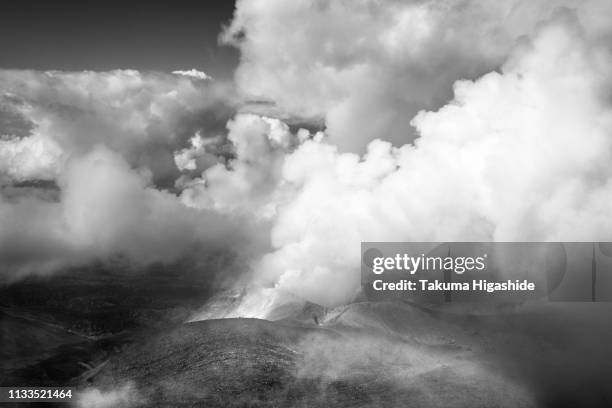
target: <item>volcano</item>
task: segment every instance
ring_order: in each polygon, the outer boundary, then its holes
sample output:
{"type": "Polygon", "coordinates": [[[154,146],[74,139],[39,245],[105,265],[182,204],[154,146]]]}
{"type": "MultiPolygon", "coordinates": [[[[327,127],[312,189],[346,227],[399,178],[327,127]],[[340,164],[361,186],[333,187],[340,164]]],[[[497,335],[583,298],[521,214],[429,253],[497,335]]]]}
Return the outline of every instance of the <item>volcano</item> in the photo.
{"type": "Polygon", "coordinates": [[[467,407],[605,406],[610,398],[601,373],[612,368],[612,364],[599,361],[596,356],[611,335],[594,320],[605,320],[607,306],[572,307],[571,315],[563,308],[550,307],[542,308],[495,309],[493,313],[470,313],[453,309],[432,309],[404,303],[362,302],[329,310],[317,321],[283,319],[276,321],[245,318],[216,319],[190,322],[131,346],[113,357],[81,386],[83,398],[95,391],[102,400],[129,385],[129,393],[121,401],[125,406],[228,407],[248,406],[279,407],[307,406],[312,407],[438,407],[442,406],[467,407]],[[601,335],[596,342],[576,334],[575,327],[587,313],[591,317],[588,324],[582,324],[584,330],[601,335]]]}

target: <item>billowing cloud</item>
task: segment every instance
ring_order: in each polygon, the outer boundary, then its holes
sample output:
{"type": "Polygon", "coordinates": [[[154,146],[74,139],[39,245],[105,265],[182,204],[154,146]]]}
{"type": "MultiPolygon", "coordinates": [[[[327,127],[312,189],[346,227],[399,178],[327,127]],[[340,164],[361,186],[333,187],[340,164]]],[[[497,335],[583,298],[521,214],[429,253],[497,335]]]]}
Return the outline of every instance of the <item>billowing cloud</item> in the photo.
{"type": "MultiPolygon", "coordinates": [[[[126,71],[69,73],[21,71],[0,71],[1,101],[31,125],[26,135],[11,130],[0,141],[0,180],[11,186],[0,193],[0,261],[11,277],[121,255],[138,264],[169,261],[212,248],[235,248],[258,259],[252,264],[255,284],[328,306],[350,301],[359,290],[359,241],[536,240],[611,240],[612,218],[608,204],[612,198],[612,142],[610,2],[566,0],[485,2],[468,0],[388,2],[366,0],[354,2],[241,0],[223,38],[239,46],[242,55],[236,78],[240,93],[263,110],[273,101],[273,111],[297,124],[301,119],[324,118],[325,133],[297,129],[278,119],[254,114],[239,106],[228,86],[188,75],[126,71]],[[33,179],[51,180],[57,189],[33,195],[15,184],[33,179]]],[[[250,308],[259,309],[249,295],[250,308]]]]}
{"type": "MultiPolygon", "coordinates": [[[[239,114],[227,124],[228,131],[227,138],[231,142],[233,158],[224,163],[218,163],[205,170],[199,178],[181,181],[183,185],[182,198],[187,205],[199,208],[209,208],[225,212],[249,213],[259,218],[264,218],[274,215],[276,207],[286,194],[279,185],[281,178],[281,169],[286,156],[296,145],[312,136],[306,129],[299,129],[295,134],[290,131],[289,126],[279,120],[252,114],[239,114]]],[[[195,157],[206,154],[203,143],[200,139],[193,139],[191,148],[177,153],[174,159],[188,169],[195,168],[195,157]]]]}
{"type": "MultiPolygon", "coordinates": [[[[202,160],[202,158],[206,159],[206,156],[210,155],[209,151],[207,151],[207,147],[216,141],[213,139],[204,139],[199,132],[190,139],[190,146],[174,153],[174,160],[177,168],[182,171],[194,171],[199,167],[197,162],[202,160]]],[[[210,158],[217,162],[217,155],[210,158]]]]}
{"type": "MultiPolygon", "coordinates": [[[[105,72],[46,72],[15,70],[1,70],[0,75],[0,105],[7,106],[31,124],[31,139],[6,142],[0,147],[0,156],[10,161],[12,156],[35,144],[39,156],[57,155],[58,149],[63,159],[73,154],[83,154],[97,144],[102,144],[119,153],[134,166],[150,168],[156,182],[167,183],[177,177],[178,171],[173,161],[172,152],[198,131],[205,137],[216,137],[218,132],[223,132],[225,123],[232,113],[235,102],[229,85],[210,81],[195,81],[189,76],[127,70],[120,70],[105,72]]],[[[24,170],[42,178],[44,172],[57,173],[57,169],[49,169],[48,162],[43,160],[40,169],[34,170],[30,167],[24,170]]],[[[11,177],[19,179],[22,175],[16,174],[13,165],[11,177]]],[[[61,160],[55,160],[56,165],[60,166],[61,160]]]]}
{"type": "Polygon", "coordinates": [[[133,170],[120,155],[100,145],[87,154],[69,159],[61,171],[58,179],[60,194],[56,200],[47,200],[31,195],[10,199],[0,195],[0,265],[9,279],[32,273],[45,273],[64,267],[86,264],[96,260],[107,260],[121,256],[126,258],[134,265],[145,266],[154,262],[169,262],[206,255],[206,251],[248,251],[249,242],[257,242],[249,233],[248,223],[241,222],[237,217],[230,218],[207,211],[188,208],[175,195],[151,186],[151,172],[133,170]]]}
{"type": "Polygon", "coordinates": [[[53,140],[42,137],[39,134],[27,137],[8,137],[5,139],[0,139],[0,183],[4,180],[22,181],[34,179],[39,180],[54,180],[57,176],[57,163],[61,160],[62,154],[62,150],[53,140]]]}
{"type": "Polygon", "coordinates": [[[576,13],[561,9],[553,18],[541,25],[530,39],[522,39],[498,72],[491,72],[476,80],[461,80],[454,83],[454,99],[437,111],[422,111],[411,121],[421,137],[414,143],[395,148],[387,141],[375,140],[370,143],[364,156],[339,152],[335,145],[308,140],[284,159],[281,184],[294,185],[297,194],[280,208],[271,236],[275,251],[263,257],[256,267],[260,282],[322,304],[333,305],[350,301],[359,290],[359,241],[528,241],[565,240],[608,241],[612,236],[612,106],[610,101],[612,57],[607,44],[594,41],[584,29],[576,13]]]}
{"type": "MultiPolygon", "coordinates": [[[[190,76],[122,70],[106,72],[49,72],[0,70],[0,104],[3,114],[0,143],[0,255],[1,281],[10,280],[32,273],[40,274],[80,265],[122,257],[135,266],[145,266],[155,262],[171,262],[187,258],[202,258],[212,251],[248,251],[247,238],[253,230],[248,220],[218,214],[210,210],[191,208],[183,204],[174,190],[174,181],[181,175],[182,165],[172,155],[192,140],[214,145],[207,160],[199,160],[193,169],[202,170],[224,160],[221,147],[227,145],[225,124],[235,109],[231,86],[221,83],[195,80],[190,76]]],[[[250,237],[250,243],[255,245],[268,240],[250,237]]]]}
{"type": "Polygon", "coordinates": [[[191,69],[189,70],[177,70],[172,72],[173,74],[186,76],[200,80],[203,80],[212,79],[211,77],[204,72],[195,69],[191,69]]]}
{"type": "Polygon", "coordinates": [[[241,52],[241,63],[236,73],[237,84],[243,93],[256,100],[268,100],[276,103],[280,111],[305,118],[324,117],[331,141],[343,151],[364,152],[369,141],[377,138],[391,141],[398,145],[413,141],[416,134],[410,124],[412,117],[422,109],[437,109],[452,97],[452,84],[459,79],[473,79],[500,67],[521,36],[530,35],[538,24],[552,16],[557,8],[565,6],[576,9],[589,38],[594,41],[610,30],[609,17],[612,13],[612,4],[604,0],[548,0],[535,2],[527,0],[484,1],[470,0],[353,1],[305,0],[238,0],[233,21],[222,37],[225,41],[238,47],[241,52]]]}

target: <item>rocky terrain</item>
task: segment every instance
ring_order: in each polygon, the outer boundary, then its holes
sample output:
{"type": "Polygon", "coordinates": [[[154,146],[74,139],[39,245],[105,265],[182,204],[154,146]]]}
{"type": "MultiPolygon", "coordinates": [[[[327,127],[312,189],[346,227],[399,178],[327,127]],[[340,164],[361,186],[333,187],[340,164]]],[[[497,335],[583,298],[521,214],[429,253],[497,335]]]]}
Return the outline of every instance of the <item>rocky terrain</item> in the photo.
{"type": "Polygon", "coordinates": [[[78,388],[78,407],[310,407],[541,407],[610,406],[611,396],[606,381],[612,373],[612,362],[606,359],[612,339],[609,318],[612,308],[606,303],[553,303],[514,305],[461,304],[433,305],[392,302],[359,302],[332,309],[284,298],[265,320],[234,317],[224,309],[239,302],[242,294],[213,296],[204,284],[175,277],[171,270],[157,270],[142,276],[96,271],[46,281],[28,280],[1,290],[2,385],[70,385],[78,388]]]}
{"type": "Polygon", "coordinates": [[[611,371],[612,364],[600,359],[605,352],[604,339],[611,340],[607,329],[597,328],[606,318],[607,306],[577,307],[570,313],[561,308],[525,308],[454,313],[449,310],[433,310],[414,305],[395,303],[357,303],[328,311],[319,323],[232,318],[191,322],[132,346],[111,359],[85,390],[85,395],[90,395],[94,389],[100,401],[119,402],[127,406],[284,407],[300,406],[309,407],[437,407],[446,406],[461,407],[606,406],[610,400],[603,373],[611,371]],[[587,314],[593,316],[591,322],[581,325],[600,337],[594,342],[577,334],[571,325],[578,325],[587,314]]]}
{"type": "Polygon", "coordinates": [[[63,385],[77,383],[83,374],[121,351],[126,345],[147,337],[152,333],[163,332],[185,321],[194,309],[209,297],[210,289],[196,276],[179,275],[173,268],[153,268],[145,273],[131,274],[121,269],[91,267],[51,278],[30,278],[15,284],[0,286],[0,358],[0,386],[21,385],[63,385]]]}

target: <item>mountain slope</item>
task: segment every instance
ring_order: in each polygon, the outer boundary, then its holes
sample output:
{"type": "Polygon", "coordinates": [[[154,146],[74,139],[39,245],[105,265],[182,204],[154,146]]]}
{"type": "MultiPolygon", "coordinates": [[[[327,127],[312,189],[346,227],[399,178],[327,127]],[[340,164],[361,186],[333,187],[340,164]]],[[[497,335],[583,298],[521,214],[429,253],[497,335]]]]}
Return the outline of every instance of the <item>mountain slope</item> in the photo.
{"type": "Polygon", "coordinates": [[[145,406],[176,406],[231,407],[246,406],[279,407],[287,406],[342,407],[410,406],[421,407],[451,406],[468,407],[521,407],[535,404],[530,392],[517,382],[508,378],[471,349],[448,341],[426,341],[444,333],[449,324],[434,316],[405,305],[372,306],[357,304],[332,317],[325,318],[321,326],[284,321],[274,322],[256,319],[223,319],[202,321],[185,324],[169,333],[157,336],[142,344],[134,345],[110,361],[93,380],[92,387],[103,395],[130,384],[132,396],[124,400],[124,405],[145,406]],[[373,328],[370,323],[381,319],[380,313],[388,315],[396,309],[396,323],[401,320],[403,327],[373,328]],[[410,326],[419,327],[422,333],[431,330],[432,334],[415,339],[407,335],[410,326]]]}

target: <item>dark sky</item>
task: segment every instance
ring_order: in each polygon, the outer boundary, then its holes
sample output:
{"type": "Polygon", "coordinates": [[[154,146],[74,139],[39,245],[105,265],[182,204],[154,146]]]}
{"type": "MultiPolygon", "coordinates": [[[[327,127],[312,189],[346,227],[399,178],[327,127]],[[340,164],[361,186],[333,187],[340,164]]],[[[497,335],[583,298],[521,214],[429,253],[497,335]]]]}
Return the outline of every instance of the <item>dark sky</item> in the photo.
{"type": "Polygon", "coordinates": [[[196,68],[218,78],[229,78],[238,60],[238,51],[232,48],[218,46],[217,39],[221,25],[231,20],[234,6],[234,0],[167,1],[147,2],[143,1],[87,0],[67,0],[49,1],[20,0],[16,1],[3,1],[0,10],[0,68],[15,68],[73,70],[105,70],[117,68],[129,68],[166,71],[196,68]]]}

